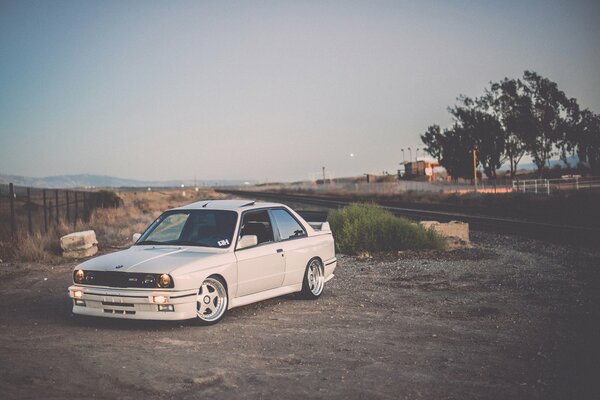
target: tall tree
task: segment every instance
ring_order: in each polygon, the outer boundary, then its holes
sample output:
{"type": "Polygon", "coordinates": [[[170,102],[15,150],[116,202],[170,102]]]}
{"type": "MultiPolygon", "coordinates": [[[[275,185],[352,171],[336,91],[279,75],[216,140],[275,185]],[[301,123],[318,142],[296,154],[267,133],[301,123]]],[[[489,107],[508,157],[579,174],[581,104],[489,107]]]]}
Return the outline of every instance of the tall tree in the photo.
{"type": "Polygon", "coordinates": [[[481,100],[484,106],[490,114],[494,115],[500,124],[504,132],[505,142],[505,155],[510,165],[510,176],[514,179],[520,161],[526,152],[525,144],[523,138],[526,132],[532,130],[533,118],[531,111],[530,98],[523,93],[522,86],[518,80],[505,78],[504,80],[495,83],[491,83],[490,89],[486,89],[485,93],[481,100]]]}
{"type": "Polygon", "coordinates": [[[594,175],[600,175],[600,116],[592,112],[588,109],[580,110],[575,100],[571,99],[571,108],[569,112],[567,132],[564,139],[560,144],[562,151],[562,157],[566,160],[567,153],[576,154],[580,162],[588,166],[594,175]]]}
{"type": "Polygon", "coordinates": [[[466,136],[468,142],[472,142],[477,149],[477,157],[478,161],[483,167],[486,176],[494,180],[496,179],[496,172],[501,166],[505,160],[505,148],[506,140],[505,133],[500,123],[494,115],[488,112],[489,106],[485,98],[477,99],[472,99],[461,95],[458,99],[460,104],[454,107],[449,109],[455,120],[455,125],[460,126],[462,134],[466,136]]]}
{"type": "Polygon", "coordinates": [[[421,137],[421,139],[425,145],[425,151],[435,158],[439,160],[441,166],[445,168],[450,176],[454,179],[461,177],[466,178],[472,177],[473,170],[472,157],[473,142],[461,126],[456,125],[450,129],[445,129],[442,131],[438,125],[431,125],[421,137]]]}
{"type": "Polygon", "coordinates": [[[569,107],[569,100],[565,94],[559,90],[557,84],[531,71],[524,71],[523,81],[519,81],[524,94],[529,97],[530,105],[530,112],[533,122],[529,128],[523,132],[522,138],[527,152],[531,155],[538,170],[538,174],[542,176],[548,160],[557,154],[556,144],[565,136],[567,129],[567,123],[566,118],[569,107]]]}

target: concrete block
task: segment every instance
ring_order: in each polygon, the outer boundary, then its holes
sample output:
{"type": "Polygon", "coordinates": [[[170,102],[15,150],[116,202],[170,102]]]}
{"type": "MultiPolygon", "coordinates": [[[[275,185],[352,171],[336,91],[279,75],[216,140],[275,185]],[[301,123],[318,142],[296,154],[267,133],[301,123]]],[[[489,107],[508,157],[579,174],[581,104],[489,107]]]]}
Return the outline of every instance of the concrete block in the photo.
{"type": "Polygon", "coordinates": [[[66,252],[71,251],[85,250],[91,248],[97,244],[96,236],[94,230],[88,230],[90,231],[75,232],[67,235],[60,238],[60,242],[62,250],[66,252]]]}
{"type": "Polygon", "coordinates": [[[68,258],[85,258],[90,257],[96,254],[98,250],[97,246],[93,246],[86,249],[75,250],[67,251],[63,251],[63,257],[68,258]]]}
{"type": "Polygon", "coordinates": [[[467,223],[456,221],[452,221],[448,223],[441,223],[437,221],[421,221],[420,224],[427,229],[432,228],[439,234],[447,238],[454,238],[464,242],[469,243],[469,224],[467,223]]]}

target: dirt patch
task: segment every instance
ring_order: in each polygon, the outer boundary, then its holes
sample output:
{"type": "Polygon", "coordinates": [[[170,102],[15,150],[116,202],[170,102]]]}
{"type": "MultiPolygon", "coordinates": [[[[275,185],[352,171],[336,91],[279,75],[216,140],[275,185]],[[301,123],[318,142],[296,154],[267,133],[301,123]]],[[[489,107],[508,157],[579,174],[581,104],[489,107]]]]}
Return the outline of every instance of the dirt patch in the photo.
{"type": "Polygon", "coordinates": [[[0,318],[0,391],[5,399],[119,398],[123,399],[272,398],[487,399],[598,398],[597,365],[600,354],[597,334],[600,323],[600,253],[497,235],[473,233],[474,248],[443,252],[405,252],[396,255],[363,259],[339,255],[340,265],[333,280],[328,283],[324,294],[318,301],[304,301],[295,296],[286,296],[232,310],[220,324],[203,328],[191,322],[168,323],[72,317],[66,292],[74,263],[55,265],[1,263],[0,290],[3,308],[0,318]]]}

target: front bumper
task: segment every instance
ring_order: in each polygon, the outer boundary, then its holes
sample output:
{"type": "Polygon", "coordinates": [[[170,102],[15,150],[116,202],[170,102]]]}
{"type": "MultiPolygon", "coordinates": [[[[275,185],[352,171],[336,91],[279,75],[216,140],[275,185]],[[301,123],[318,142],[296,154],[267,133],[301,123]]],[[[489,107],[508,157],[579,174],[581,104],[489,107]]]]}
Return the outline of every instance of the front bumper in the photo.
{"type": "Polygon", "coordinates": [[[68,288],[69,297],[73,300],[73,313],[81,315],[115,318],[146,320],[179,320],[195,318],[197,314],[197,298],[198,290],[177,291],[173,290],[146,290],[119,288],[97,287],[74,285],[68,288]],[[166,296],[166,301],[160,305],[172,305],[173,311],[159,311],[159,303],[154,302],[154,296],[166,296]],[[77,291],[79,296],[74,296],[77,291]]]}

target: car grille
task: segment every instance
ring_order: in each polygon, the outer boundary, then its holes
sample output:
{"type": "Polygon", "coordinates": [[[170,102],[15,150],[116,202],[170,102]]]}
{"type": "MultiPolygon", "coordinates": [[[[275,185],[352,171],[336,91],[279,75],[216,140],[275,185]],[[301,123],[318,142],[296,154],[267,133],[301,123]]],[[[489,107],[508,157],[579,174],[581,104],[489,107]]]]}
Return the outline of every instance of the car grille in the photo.
{"type": "Polygon", "coordinates": [[[134,273],[111,271],[86,271],[85,285],[126,288],[156,288],[155,284],[150,285],[144,284],[144,278],[151,274],[141,273],[134,273]]]}

